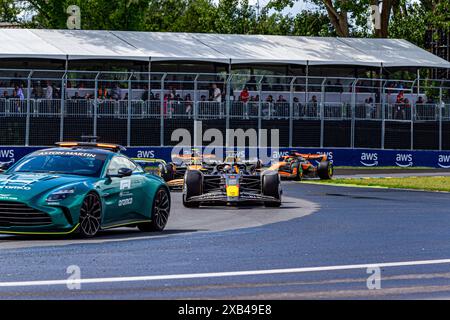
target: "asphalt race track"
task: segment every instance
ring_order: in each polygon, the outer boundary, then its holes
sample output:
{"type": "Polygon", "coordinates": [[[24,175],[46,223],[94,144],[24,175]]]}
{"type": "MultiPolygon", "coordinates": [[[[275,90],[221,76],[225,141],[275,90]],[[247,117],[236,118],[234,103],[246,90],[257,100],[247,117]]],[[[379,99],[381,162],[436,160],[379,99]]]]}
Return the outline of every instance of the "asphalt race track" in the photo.
{"type": "Polygon", "coordinates": [[[0,236],[0,299],[171,299],[210,298],[239,299],[356,299],[373,298],[377,299],[450,298],[450,194],[426,192],[325,186],[302,183],[287,182],[283,184],[285,200],[282,208],[216,208],[184,209],[180,204],[180,193],[173,193],[173,208],[170,224],[165,232],[157,234],[145,234],[133,229],[120,229],[104,232],[95,239],[85,240],[71,238],[0,236]],[[67,288],[67,268],[72,265],[79,266],[81,273],[81,289],[67,288]],[[369,290],[367,284],[368,279],[376,269],[373,265],[380,266],[381,288],[369,290]]]}

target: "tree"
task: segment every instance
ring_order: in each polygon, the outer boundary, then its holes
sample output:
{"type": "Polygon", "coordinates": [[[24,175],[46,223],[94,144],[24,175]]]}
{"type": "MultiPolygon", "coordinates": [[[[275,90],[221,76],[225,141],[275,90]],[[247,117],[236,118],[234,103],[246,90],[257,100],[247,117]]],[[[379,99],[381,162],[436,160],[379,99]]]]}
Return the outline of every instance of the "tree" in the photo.
{"type": "Polygon", "coordinates": [[[18,22],[17,18],[20,11],[16,4],[14,0],[0,0],[0,22],[18,22]]]}
{"type": "MultiPolygon", "coordinates": [[[[348,37],[356,34],[366,28],[367,21],[369,17],[369,10],[371,5],[377,5],[382,1],[376,0],[307,0],[311,3],[315,5],[322,11],[326,12],[330,21],[334,28],[337,35],[343,37],[348,37]]],[[[379,37],[388,37],[389,23],[392,11],[397,11],[405,4],[406,0],[383,0],[380,9],[380,29],[375,30],[374,36],[379,37]]],[[[294,3],[301,0],[271,0],[269,6],[277,10],[281,10],[287,7],[292,7],[294,3]]]]}

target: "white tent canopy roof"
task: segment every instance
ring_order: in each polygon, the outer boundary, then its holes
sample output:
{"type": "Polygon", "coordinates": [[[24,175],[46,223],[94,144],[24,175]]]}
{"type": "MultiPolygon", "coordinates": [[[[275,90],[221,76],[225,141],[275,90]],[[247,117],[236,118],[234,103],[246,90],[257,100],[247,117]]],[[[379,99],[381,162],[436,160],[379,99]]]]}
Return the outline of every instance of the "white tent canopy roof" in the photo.
{"type": "Polygon", "coordinates": [[[198,61],[238,64],[247,63],[328,65],[350,65],[400,67],[427,67],[450,68],[450,63],[404,40],[390,39],[332,38],[285,36],[205,34],[115,31],[55,30],[29,29],[0,29],[0,58],[32,58],[77,60],[82,59],[101,59],[151,61],[171,61],[175,60],[198,61]]]}

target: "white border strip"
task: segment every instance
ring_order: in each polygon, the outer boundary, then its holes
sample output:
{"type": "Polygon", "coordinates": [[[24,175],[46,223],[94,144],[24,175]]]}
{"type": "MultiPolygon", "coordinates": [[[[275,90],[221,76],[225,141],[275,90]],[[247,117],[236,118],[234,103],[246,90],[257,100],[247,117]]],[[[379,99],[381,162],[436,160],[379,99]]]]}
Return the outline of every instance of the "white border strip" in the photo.
{"type": "Polygon", "coordinates": [[[244,271],[205,273],[183,274],[145,276],[123,277],[97,278],[78,279],[56,280],[30,281],[4,282],[0,282],[0,287],[11,287],[40,286],[63,285],[106,283],[131,282],[148,281],[169,280],[188,279],[207,278],[228,277],[251,276],[275,274],[287,274],[313,272],[364,269],[375,267],[393,267],[414,266],[425,265],[450,264],[450,259],[442,259],[438,260],[431,260],[413,261],[365,264],[345,265],[314,267],[279,269],[244,271]]]}

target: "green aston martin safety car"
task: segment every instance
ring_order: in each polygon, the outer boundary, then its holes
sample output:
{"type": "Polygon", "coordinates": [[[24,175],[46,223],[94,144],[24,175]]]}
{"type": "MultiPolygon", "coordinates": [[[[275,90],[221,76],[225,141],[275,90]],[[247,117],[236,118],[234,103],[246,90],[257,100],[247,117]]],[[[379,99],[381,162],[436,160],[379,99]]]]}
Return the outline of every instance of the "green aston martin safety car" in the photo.
{"type": "Polygon", "coordinates": [[[170,191],[163,179],[152,174],[148,174],[137,164],[121,153],[125,149],[117,145],[88,142],[59,142],[57,147],[36,151],[26,156],[0,175],[0,233],[17,234],[68,234],[77,232],[84,237],[94,237],[100,230],[122,226],[138,227],[142,231],[163,231],[169,218],[171,204],[170,191]]]}

